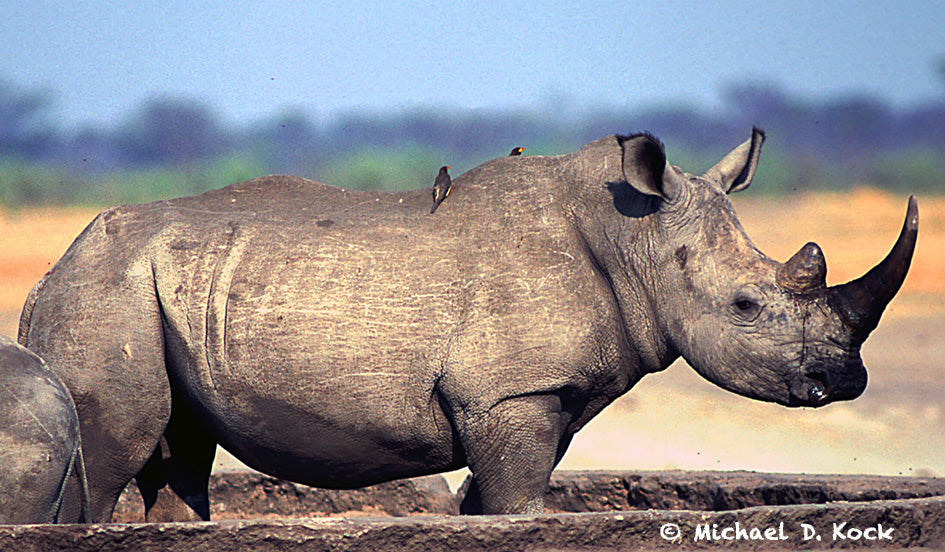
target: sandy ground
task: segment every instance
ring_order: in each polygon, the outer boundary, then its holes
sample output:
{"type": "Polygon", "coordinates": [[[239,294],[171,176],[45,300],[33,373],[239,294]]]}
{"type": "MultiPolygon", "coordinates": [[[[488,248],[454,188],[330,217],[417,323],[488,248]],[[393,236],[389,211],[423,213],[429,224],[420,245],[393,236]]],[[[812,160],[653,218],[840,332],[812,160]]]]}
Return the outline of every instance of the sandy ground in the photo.
{"type": "MultiPolygon", "coordinates": [[[[578,435],[559,467],[569,469],[735,469],[803,473],[857,473],[891,475],[945,475],[945,295],[945,198],[920,198],[920,237],[914,263],[905,285],[862,350],[870,378],[868,389],[860,399],[816,409],[792,409],[753,401],[722,391],[699,377],[681,360],[662,373],[651,375],[606,410],[578,435]]],[[[901,225],[906,198],[861,189],[851,194],[820,194],[770,201],[738,196],[732,200],[749,235],[764,253],[783,261],[810,239],[820,244],[825,251],[829,268],[828,283],[842,282],[862,274],[889,250],[901,225]]],[[[14,337],[19,309],[31,285],[50,267],[95,213],[87,210],[49,211],[0,213],[0,333],[14,337]]],[[[214,469],[231,469],[242,465],[221,449],[214,469]]],[[[454,488],[466,476],[463,470],[446,475],[454,488]]]]}

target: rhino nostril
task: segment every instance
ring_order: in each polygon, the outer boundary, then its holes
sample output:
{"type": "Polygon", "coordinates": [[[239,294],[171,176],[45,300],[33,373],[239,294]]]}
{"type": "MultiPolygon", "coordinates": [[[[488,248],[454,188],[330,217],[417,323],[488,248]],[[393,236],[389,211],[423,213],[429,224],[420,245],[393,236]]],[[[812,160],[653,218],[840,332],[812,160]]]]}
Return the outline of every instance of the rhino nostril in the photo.
{"type": "Polygon", "coordinates": [[[805,374],[810,381],[809,389],[808,391],[810,398],[816,402],[822,402],[826,400],[828,395],[828,378],[824,372],[817,370],[812,370],[805,374]]]}
{"type": "Polygon", "coordinates": [[[826,387],[827,381],[827,376],[823,371],[819,370],[811,370],[805,372],[806,377],[821,383],[826,387]]]}

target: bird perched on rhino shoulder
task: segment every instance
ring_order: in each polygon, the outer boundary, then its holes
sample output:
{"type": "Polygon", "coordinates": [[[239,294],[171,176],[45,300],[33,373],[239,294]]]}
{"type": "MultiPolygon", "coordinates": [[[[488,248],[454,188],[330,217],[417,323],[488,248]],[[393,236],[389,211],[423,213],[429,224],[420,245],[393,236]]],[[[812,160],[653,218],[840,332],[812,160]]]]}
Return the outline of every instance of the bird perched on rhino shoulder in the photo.
{"type": "Polygon", "coordinates": [[[510,153],[509,156],[520,156],[524,150],[525,148],[521,146],[520,146],[513,148],[510,153]]]}
{"type": "Polygon", "coordinates": [[[443,166],[440,169],[435,181],[432,192],[434,203],[430,211],[431,215],[435,212],[439,205],[444,201],[451,191],[451,178],[448,173],[449,166],[443,166]]]}

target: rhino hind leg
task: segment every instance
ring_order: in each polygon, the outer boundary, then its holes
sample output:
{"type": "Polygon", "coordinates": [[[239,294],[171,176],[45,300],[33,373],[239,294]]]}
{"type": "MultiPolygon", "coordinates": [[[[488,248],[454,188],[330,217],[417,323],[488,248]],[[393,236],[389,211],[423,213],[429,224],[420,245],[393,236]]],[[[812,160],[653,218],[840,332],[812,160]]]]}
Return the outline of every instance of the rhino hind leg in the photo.
{"type": "Polygon", "coordinates": [[[172,407],[172,415],[164,434],[148,461],[135,478],[145,504],[146,522],[195,521],[210,521],[209,500],[209,479],[217,444],[208,433],[200,429],[200,424],[177,404],[172,407]]]}

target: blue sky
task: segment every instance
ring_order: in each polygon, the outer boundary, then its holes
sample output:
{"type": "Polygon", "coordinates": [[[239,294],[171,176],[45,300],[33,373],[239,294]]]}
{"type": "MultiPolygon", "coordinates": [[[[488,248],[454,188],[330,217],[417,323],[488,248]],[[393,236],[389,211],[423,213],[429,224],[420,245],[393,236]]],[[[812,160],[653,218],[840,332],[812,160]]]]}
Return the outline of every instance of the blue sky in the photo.
{"type": "Polygon", "coordinates": [[[934,71],[934,59],[945,56],[945,8],[940,1],[798,1],[786,2],[669,0],[609,2],[383,2],[253,1],[36,1],[4,2],[0,10],[0,76],[24,87],[44,86],[56,92],[57,114],[66,125],[111,123],[129,115],[148,98],[165,93],[207,101],[225,121],[248,122],[297,106],[320,118],[351,110],[390,111],[419,106],[470,108],[526,107],[551,110],[597,105],[634,106],[674,101],[715,107],[726,84],[767,80],[805,98],[864,92],[902,106],[945,95],[945,78],[934,71]]]}

